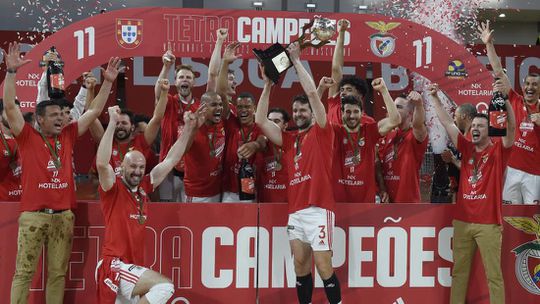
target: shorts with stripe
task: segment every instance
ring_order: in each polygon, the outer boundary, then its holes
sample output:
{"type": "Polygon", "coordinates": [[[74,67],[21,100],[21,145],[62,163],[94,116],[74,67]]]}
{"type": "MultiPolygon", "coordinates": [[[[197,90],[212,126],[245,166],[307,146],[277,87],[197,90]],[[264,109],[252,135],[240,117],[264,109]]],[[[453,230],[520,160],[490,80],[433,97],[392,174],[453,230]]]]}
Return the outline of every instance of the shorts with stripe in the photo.
{"type": "Polygon", "coordinates": [[[137,296],[131,296],[134,288],[142,274],[148,269],[144,267],[133,264],[127,264],[122,262],[119,258],[110,257],[106,257],[99,261],[96,267],[96,277],[98,296],[98,303],[102,304],[117,303],[137,303],[140,298],[137,296]]]}
{"type": "Polygon", "coordinates": [[[335,222],[335,216],[333,212],[323,208],[312,206],[289,214],[287,232],[290,240],[294,240],[297,239],[305,243],[310,244],[313,251],[325,251],[332,250],[333,235],[335,222]]]}

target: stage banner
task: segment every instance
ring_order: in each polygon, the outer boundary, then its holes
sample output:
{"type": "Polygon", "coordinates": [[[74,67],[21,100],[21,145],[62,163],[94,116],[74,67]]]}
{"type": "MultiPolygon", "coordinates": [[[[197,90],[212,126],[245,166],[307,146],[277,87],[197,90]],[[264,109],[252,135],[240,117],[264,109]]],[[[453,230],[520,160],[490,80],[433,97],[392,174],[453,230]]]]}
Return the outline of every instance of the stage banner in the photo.
{"type": "MultiPolygon", "coordinates": [[[[352,23],[345,35],[345,62],[379,62],[402,66],[440,84],[451,98],[459,102],[462,98],[458,89],[473,90],[468,96],[469,102],[476,103],[491,95],[492,76],[479,61],[464,47],[438,32],[410,21],[378,15],[362,14],[318,13],[267,11],[189,9],[156,7],[119,10],[97,15],[70,25],[49,36],[26,55],[34,62],[20,69],[18,76],[20,82],[35,78],[41,72],[37,64],[50,46],[55,46],[65,62],[65,82],[69,83],[86,71],[105,63],[113,56],[128,58],[137,56],[150,57],[160,57],[170,45],[176,57],[210,58],[215,42],[217,28],[224,27],[229,29],[229,40],[242,42],[239,52],[244,60],[254,58],[251,49],[256,48],[264,49],[276,42],[286,45],[294,41],[302,32],[302,27],[318,14],[333,20],[345,18],[352,23]]],[[[320,49],[305,49],[302,59],[306,61],[331,61],[335,40],[320,49]]],[[[23,87],[17,93],[22,101],[32,101],[36,93],[23,87]]],[[[284,77],[283,84],[298,82],[293,70],[289,70],[284,77]]],[[[255,73],[248,76],[262,85],[261,77],[255,73]]],[[[256,65],[255,60],[248,63],[256,65]]]]}
{"type": "MultiPolygon", "coordinates": [[[[155,203],[150,206],[146,240],[140,247],[145,253],[147,266],[172,278],[176,291],[170,303],[238,303],[296,303],[294,267],[286,232],[287,204],[211,204],[155,203]]],[[[333,248],[333,263],[341,283],[344,304],[365,302],[389,304],[436,303],[448,303],[451,280],[452,254],[452,228],[451,221],[454,205],[429,204],[403,205],[337,204],[333,248]]],[[[537,206],[503,206],[504,217],[502,259],[506,293],[506,303],[536,303],[540,294],[539,281],[540,269],[540,245],[536,235],[540,225],[537,206]]],[[[104,228],[99,202],[80,202],[76,211],[76,224],[73,248],[66,281],[65,303],[89,304],[96,303],[94,273],[103,241],[104,228]]],[[[15,263],[17,235],[18,203],[0,203],[0,267],[3,273],[0,277],[0,301],[7,302],[15,263]]],[[[487,284],[482,267],[477,263],[472,271],[467,304],[489,304],[487,284]]],[[[46,259],[42,257],[38,271],[33,280],[29,303],[43,304],[46,275],[41,268],[46,259]]],[[[326,303],[322,281],[316,274],[313,304],[326,303]]]]}

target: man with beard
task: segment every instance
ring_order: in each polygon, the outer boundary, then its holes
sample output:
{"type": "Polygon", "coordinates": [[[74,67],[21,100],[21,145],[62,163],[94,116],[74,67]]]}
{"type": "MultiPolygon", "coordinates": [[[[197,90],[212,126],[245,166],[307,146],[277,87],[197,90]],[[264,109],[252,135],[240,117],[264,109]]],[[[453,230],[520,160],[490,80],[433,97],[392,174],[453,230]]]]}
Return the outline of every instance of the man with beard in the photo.
{"type": "Polygon", "coordinates": [[[401,118],[401,122],[399,126],[385,136],[379,143],[379,157],[381,161],[383,176],[391,203],[420,203],[419,172],[428,143],[427,130],[425,124],[425,112],[421,95],[417,92],[413,91],[406,95],[399,96],[394,101],[401,118]]]}
{"type": "Polygon", "coordinates": [[[17,69],[31,61],[20,58],[19,44],[15,42],[9,44],[9,52],[6,56],[7,73],[4,84],[3,100],[7,119],[18,144],[22,169],[21,181],[24,190],[21,197],[16,268],[11,287],[11,303],[26,303],[31,281],[41,255],[42,245],[46,246],[47,268],[46,303],[63,303],[65,276],[71,251],[74,219],[74,215],[71,209],[76,205],[72,161],[73,148],[76,138],[84,134],[88,128],[99,116],[104,106],[113,83],[119,72],[120,58],[111,58],[103,74],[104,80],[99,93],[86,113],[81,116],[78,120],[64,127],[59,105],[52,101],[43,101],[36,106],[37,130],[25,122],[19,108],[15,105],[17,69]]]}
{"type": "Polygon", "coordinates": [[[505,87],[508,87],[509,92],[503,90],[502,94],[507,94],[516,117],[516,138],[512,152],[512,157],[509,161],[503,193],[503,200],[508,203],[515,204],[536,204],[540,203],[540,138],[537,133],[540,133],[540,75],[536,73],[531,73],[526,76],[522,86],[523,97],[511,88],[510,82],[502,67],[500,60],[496,53],[493,38],[493,32],[490,28],[488,19],[487,23],[482,23],[479,27],[479,34],[482,41],[486,46],[487,54],[495,76],[505,82],[505,87]]]}
{"type": "MultiPolygon", "coordinates": [[[[367,92],[367,85],[364,79],[351,75],[343,76],[344,56],[344,43],[346,32],[349,26],[349,21],[342,19],[338,21],[339,29],[338,36],[333,55],[331,77],[322,77],[317,90],[319,97],[322,98],[325,90],[328,89],[327,107],[328,107],[327,113],[328,121],[333,124],[340,125],[344,122],[342,121],[341,100],[346,96],[353,95],[363,103],[364,98],[367,92]]],[[[369,116],[363,110],[361,123],[372,123],[376,121],[369,116]]],[[[364,103],[362,108],[365,108],[364,103]]]]}
{"type": "Polygon", "coordinates": [[[265,84],[256,113],[256,122],[270,141],[283,148],[284,154],[289,175],[288,189],[289,217],[287,230],[294,259],[297,294],[299,303],[311,303],[313,284],[311,270],[313,261],[323,281],[327,298],[331,304],[341,303],[341,296],[340,285],[331,263],[334,222],[334,211],[335,204],[331,186],[332,182],[332,167],[334,132],[327,120],[325,109],[317,93],[314,82],[303,66],[300,60],[300,49],[297,41],[288,46],[289,56],[306,95],[299,95],[292,100],[293,119],[299,130],[292,132],[284,132],[274,123],[267,118],[268,106],[268,98],[272,83],[263,73],[265,84]]]}
{"type": "Polygon", "coordinates": [[[117,132],[115,127],[120,121],[121,111],[116,105],[108,110],[110,120],[99,146],[96,160],[99,175],[101,204],[105,222],[105,238],[102,250],[102,256],[97,266],[97,284],[98,304],[112,304],[116,301],[125,302],[164,304],[171,298],[174,292],[174,286],[169,279],[158,273],[142,266],[144,262],[144,237],[146,228],[148,195],[155,189],[184,154],[188,140],[199,122],[200,110],[194,114],[186,112],[184,116],[185,124],[184,131],[171,148],[165,159],[150,171],[149,175],[144,175],[146,162],[145,158],[142,153],[136,150],[128,151],[122,162],[120,174],[116,174],[109,161],[112,152],[113,142],[113,133],[117,132]]]}
{"type": "MultiPolygon", "coordinates": [[[[271,142],[268,142],[266,147],[262,152],[258,154],[257,166],[258,180],[257,184],[258,188],[257,194],[259,202],[287,202],[287,195],[288,173],[284,155],[283,149],[271,142]]],[[[272,108],[268,113],[268,119],[274,123],[280,128],[282,132],[286,131],[289,120],[289,115],[283,108],[272,108]]],[[[265,90],[263,94],[270,94],[270,90],[265,90]]],[[[261,96],[260,98],[269,99],[269,96],[261,96]]]]}
{"type": "MultiPolygon", "coordinates": [[[[2,99],[0,99],[0,133],[2,144],[0,150],[1,153],[0,158],[0,180],[2,181],[0,184],[0,201],[19,201],[22,191],[20,175],[21,175],[21,170],[18,147],[16,141],[11,132],[5,111],[4,110],[4,104],[2,99]]],[[[18,107],[20,102],[16,101],[18,107]]]]}
{"type": "MultiPolygon", "coordinates": [[[[506,100],[508,114],[507,135],[500,140],[492,141],[488,135],[489,117],[485,114],[477,114],[471,125],[471,132],[472,140],[470,141],[461,133],[443,107],[438,97],[438,87],[435,83],[427,89],[438,117],[444,127],[452,142],[462,154],[461,173],[453,224],[454,229],[453,244],[453,260],[452,281],[450,303],[455,304],[465,303],[471,266],[477,247],[479,251],[487,277],[491,304],[505,303],[504,286],[501,264],[502,224],[502,189],[504,174],[515,136],[515,116],[508,100],[506,100]]],[[[506,85],[500,80],[495,83],[494,91],[502,91],[506,85]]]]}
{"type": "MultiPolygon", "coordinates": [[[[195,82],[195,74],[191,66],[182,64],[176,67],[175,76],[175,84],[177,91],[177,95],[169,94],[164,118],[161,124],[161,132],[160,161],[166,156],[171,146],[182,131],[183,125],[182,116],[185,111],[194,111],[200,106],[200,101],[193,96],[192,92],[195,82]]],[[[183,158],[175,167],[160,186],[159,193],[162,201],[174,201],[178,202],[183,200],[185,195],[184,174],[184,162],[183,158]]],[[[215,78],[219,69],[219,57],[223,43],[227,37],[228,30],[219,28],[216,32],[216,43],[209,66],[209,75],[207,85],[207,91],[215,91],[216,83],[215,78]]],[[[172,66],[174,66],[176,59],[169,44],[168,49],[162,57],[163,66],[158,79],[167,79],[172,66]]],[[[158,83],[156,81],[155,90],[156,103],[159,98],[161,92],[158,83]]]]}
{"type": "Polygon", "coordinates": [[[374,203],[377,189],[375,177],[375,147],[379,139],[400,124],[401,118],[395,105],[382,78],[377,78],[371,83],[374,89],[382,94],[389,116],[377,122],[362,123],[362,109],[361,102],[353,95],[348,95],[341,99],[341,103],[343,122],[338,125],[332,125],[335,135],[333,161],[333,183],[334,197],[337,202],[345,202],[374,203]]]}
{"type": "MultiPolygon", "coordinates": [[[[155,107],[153,115],[144,132],[139,134],[135,133],[136,126],[134,122],[134,116],[132,112],[125,109],[121,109],[114,134],[114,142],[110,162],[113,167],[116,174],[120,174],[120,168],[125,156],[129,151],[136,150],[141,152],[144,156],[147,163],[154,159],[154,153],[150,147],[156,138],[159,131],[159,127],[164,115],[167,102],[167,94],[170,87],[168,79],[160,79],[158,82],[160,83],[161,93],[159,100],[155,107]]],[[[92,134],[97,142],[100,142],[104,132],[104,130],[100,123],[93,125],[93,132],[92,134]]],[[[152,168],[147,168],[148,171],[152,168]]]]}

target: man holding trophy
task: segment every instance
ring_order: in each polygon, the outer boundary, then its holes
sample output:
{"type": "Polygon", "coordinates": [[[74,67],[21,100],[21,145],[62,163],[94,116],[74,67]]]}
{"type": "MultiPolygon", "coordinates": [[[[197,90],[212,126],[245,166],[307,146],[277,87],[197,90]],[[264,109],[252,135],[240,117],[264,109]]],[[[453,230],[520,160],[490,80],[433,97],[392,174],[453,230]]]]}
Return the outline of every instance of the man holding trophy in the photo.
{"type": "MultiPolygon", "coordinates": [[[[256,123],[271,142],[283,149],[285,164],[289,173],[288,182],[288,195],[289,215],[287,229],[294,260],[297,294],[299,303],[304,304],[311,303],[313,287],[312,267],[313,261],[323,281],[326,295],[330,304],[341,304],[341,295],[340,284],[332,266],[332,248],[334,225],[334,211],[335,204],[332,189],[326,186],[331,184],[332,176],[332,162],[334,134],[333,129],[327,121],[325,108],[319,97],[313,80],[302,65],[299,57],[302,48],[313,44],[313,40],[304,44],[303,35],[297,41],[289,45],[286,50],[278,44],[274,44],[269,52],[256,50],[264,66],[265,84],[256,113],[256,123]],[[279,71],[283,72],[292,65],[295,69],[305,94],[294,97],[292,108],[294,122],[299,129],[293,132],[283,131],[273,122],[267,118],[271,85],[279,80],[279,71]],[[289,66],[284,65],[285,60],[289,62],[289,66]]],[[[319,46],[328,41],[335,31],[335,27],[328,26],[329,22],[321,18],[314,22],[317,27],[311,29],[312,34],[322,33],[317,39],[322,42],[319,46]]]]}

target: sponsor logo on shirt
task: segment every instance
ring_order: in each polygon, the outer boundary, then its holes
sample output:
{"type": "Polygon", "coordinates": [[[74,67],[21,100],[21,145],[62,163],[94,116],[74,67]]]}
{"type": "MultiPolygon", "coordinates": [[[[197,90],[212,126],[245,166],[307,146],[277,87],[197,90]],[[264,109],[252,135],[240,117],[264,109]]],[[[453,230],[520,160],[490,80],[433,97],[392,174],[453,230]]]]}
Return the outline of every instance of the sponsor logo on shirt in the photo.
{"type": "Polygon", "coordinates": [[[518,138],[514,143],[515,146],[528,152],[534,153],[534,148],[528,145],[527,145],[526,141],[522,138],[518,138]]]}
{"type": "Polygon", "coordinates": [[[110,278],[106,278],[104,281],[105,285],[109,287],[114,293],[117,293],[118,291],[118,286],[114,284],[110,278]]]}
{"type": "Polygon", "coordinates": [[[294,177],[291,181],[290,179],[289,185],[292,186],[305,182],[311,179],[311,177],[309,174],[301,176],[301,172],[296,172],[294,175],[294,177]]]}
{"type": "Polygon", "coordinates": [[[515,276],[522,287],[528,292],[535,295],[540,295],[540,265],[537,257],[540,256],[540,218],[534,216],[533,218],[521,217],[504,217],[504,220],[513,227],[528,234],[532,234],[536,236],[536,239],[522,244],[511,250],[515,255],[515,276]]]}

